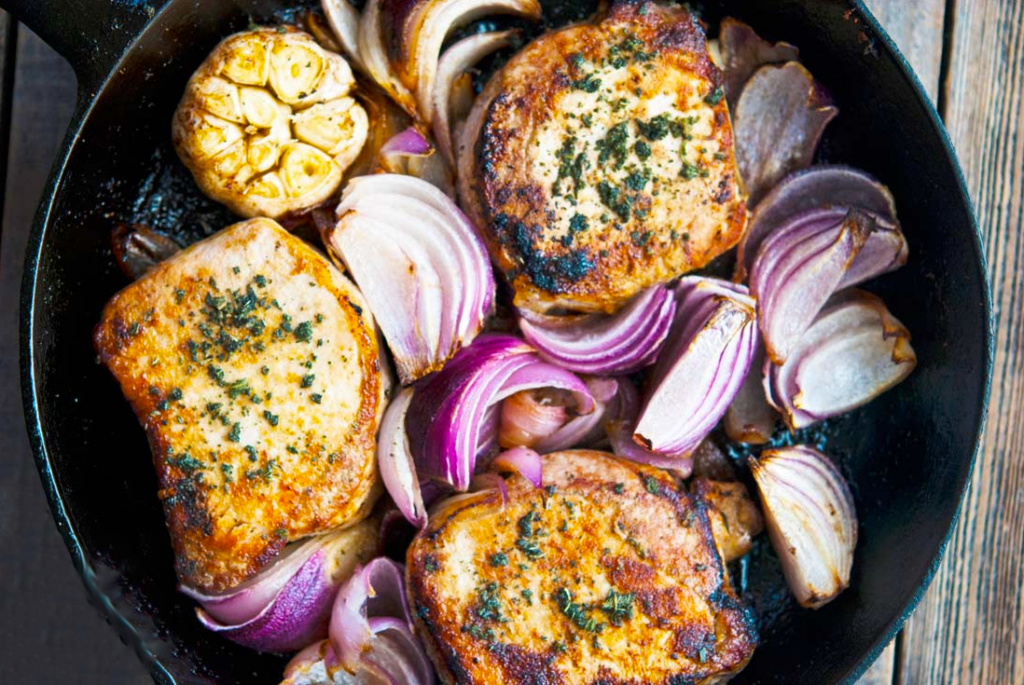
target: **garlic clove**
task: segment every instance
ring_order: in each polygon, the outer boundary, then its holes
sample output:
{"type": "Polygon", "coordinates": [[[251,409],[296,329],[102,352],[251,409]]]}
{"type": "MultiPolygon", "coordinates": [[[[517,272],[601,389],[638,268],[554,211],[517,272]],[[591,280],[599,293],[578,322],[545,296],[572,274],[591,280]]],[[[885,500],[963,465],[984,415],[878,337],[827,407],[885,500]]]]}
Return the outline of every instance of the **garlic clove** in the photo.
{"type": "Polygon", "coordinates": [[[241,123],[245,122],[240,99],[239,89],[229,81],[218,77],[213,77],[200,83],[197,88],[197,96],[203,103],[205,109],[213,115],[232,122],[241,123]]]}
{"type": "Polygon", "coordinates": [[[318,53],[308,46],[294,41],[276,41],[271,49],[270,58],[269,83],[282,102],[290,104],[299,103],[313,93],[323,72],[324,62],[318,53]]]}
{"type": "Polygon", "coordinates": [[[229,80],[239,84],[259,86],[263,86],[267,83],[269,62],[266,45],[263,36],[257,33],[247,33],[235,37],[225,44],[223,50],[225,57],[221,73],[229,80]]]}
{"type": "Polygon", "coordinates": [[[365,111],[351,96],[330,102],[319,104],[295,114],[292,118],[294,134],[297,139],[310,144],[330,154],[341,167],[348,167],[359,154],[369,133],[369,121],[365,111]]]}
{"type": "Polygon", "coordinates": [[[304,143],[294,143],[289,145],[280,159],[280,171],[282,179],[289,195],[293,197],[305,195],[313,192],[340,172],[332,159],[319,149],[304,143]]]}

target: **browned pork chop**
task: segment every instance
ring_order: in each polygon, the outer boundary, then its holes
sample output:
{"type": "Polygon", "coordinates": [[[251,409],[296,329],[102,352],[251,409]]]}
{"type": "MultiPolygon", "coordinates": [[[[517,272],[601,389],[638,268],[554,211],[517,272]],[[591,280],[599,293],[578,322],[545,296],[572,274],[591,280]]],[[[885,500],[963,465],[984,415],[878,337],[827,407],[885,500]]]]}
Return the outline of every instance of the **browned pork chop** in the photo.
{"type": "Polygon", "coordinates": [[[468,118],[460,146],[460,199],[487,241],[493,259],[515,289],[515,304],[537,310],[559,307],[587,311],[613,311],[638,292],[705,264],[738,242],[746,223],[746,211],[735,163],[731,125],[721,87],[722,76],[709,57],[704,33],[688,12],[642,2],[620,2],[602,20],[545,34],[518,53],[491,79],[468,118]]]}
{"type": "Polygon", "coordinates": [[[544,489],[536,489],[520,476],[509,478],[507,506],[495,490],[450,499],[432,513],[428,527],[417,536],[408,552],[408,590],[419,632],[445,684],[466,685],[661,685],[716,683],[741,670],[753,653],[757,637],[750,618],[727,580],[702,500],[693,497],[664,471],[625,462],[603,452],[569,451],[544,456],[544,489]]]}
{"type": "Polygon", "coordinates": [[[321,255],[268,219],[256,219],[230,227],[174,256],[116,295],[105,308],[93,340],[101,360],[112,372],[148,434],[181,582],[206,590],[223,590],[241,583],[274,558],[289,540],[354,523],[365,517],[379,491],[375,469],[375,436],[387,378],[382,375],[373,321],[357,289],[321,255]]]}

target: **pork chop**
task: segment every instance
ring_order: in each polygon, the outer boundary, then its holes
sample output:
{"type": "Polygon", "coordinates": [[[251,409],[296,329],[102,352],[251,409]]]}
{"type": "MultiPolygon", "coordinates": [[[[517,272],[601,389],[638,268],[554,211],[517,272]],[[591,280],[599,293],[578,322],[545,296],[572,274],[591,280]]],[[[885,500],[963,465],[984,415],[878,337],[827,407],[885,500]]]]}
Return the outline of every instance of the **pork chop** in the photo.
{"type": "Polygon", "coordinates": [[[382,374],[373,320],[357,289],[321,255],[268,219],[254,219],[228,228],[170,258],[116,295],[105,308],[93,338],[100,360],[110,369],[148,434],[180,581],[201,590],[218,591],[233,587],[258,572],[291,540],[352,524],[365,517],[379,492],[375,470],[375,435],[388,379],[382,374]]]}
{"type": "Polygon", "coordinates": [[[407,584],[417,628],[445,684],[452,685],[633,685],[719,682],[741,670],[751,656],[757,639],[751,616],[731,589],[715,544],[703,500],[693,497],[664,471],[627,462],[602,452],[568,451],[544,456],[544,488],[538,489],[519,476],[509,478],[507,505],[496,490],[455,497],[438,506],[408,551],[407,584]]]}
{"type": "Polygon", "coordinates": [[[494,262],[514,288],[516,305],[542,311],[557,307],[585,311],[614,311],[639,291],[705,264],[738,242],[746,223],[745,204],[735,163],[731,125],[722,90],[722,74],[709,57],[704,31],[687,11],[646,2],[617,2],[603,19],[547,33],[520,51],[490,80],[467,119],[460,145],[460,201],[485,238],[494,262]]]}

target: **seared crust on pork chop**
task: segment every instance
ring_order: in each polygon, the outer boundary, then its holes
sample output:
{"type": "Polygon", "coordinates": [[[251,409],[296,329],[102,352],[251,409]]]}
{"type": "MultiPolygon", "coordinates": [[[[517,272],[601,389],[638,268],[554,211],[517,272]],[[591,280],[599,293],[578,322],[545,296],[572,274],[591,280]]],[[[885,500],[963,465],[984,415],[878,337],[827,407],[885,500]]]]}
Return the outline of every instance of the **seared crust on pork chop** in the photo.
{"type": "Polygon", "coordinates": [[[714,683],[739,671],[749,660],[757,639],[750,614],[741,604],[726,578],[702,500],[690,495],[665,472],[620,460],[603,452],[569,451],[544,456],[544,488],[536,489],[519,475],[509,478],[507,505],[496,490],[452,498],[438,506],[408,551],[407,582],[417,630],[447,685],[661,685],[714,683]]]}
{"type": "Polygon", "coordinates": [[[290,540],[355,523],[366,516],[379,491],[375,468],[375,437],[387,379],[382,372],[373,320],[357,289],[321,255],[268,219],[256,219],[232,226],[165,261],[119,293],[107,304],[94,336],[95,350],[120,384],[149,438],[181,582],[211,592],[236,586],[272,560],[290,540]]]}
{"type": "Polygon", "coordinates": [[[460,147],[459,199],[486,239],[493,260],[515,290],[516,305],[542,311],[557,307],[588,311],[613,311],[641,290],[701,266],[737,243],[745,227],[746,211],[734,158],[731,123],[721,88],[722,74],[709,58],[704,32],[688,12],[643,2],[620,2],[601,20],[545,34],[516,54],[490,81],[469,115],[460,147]]]}

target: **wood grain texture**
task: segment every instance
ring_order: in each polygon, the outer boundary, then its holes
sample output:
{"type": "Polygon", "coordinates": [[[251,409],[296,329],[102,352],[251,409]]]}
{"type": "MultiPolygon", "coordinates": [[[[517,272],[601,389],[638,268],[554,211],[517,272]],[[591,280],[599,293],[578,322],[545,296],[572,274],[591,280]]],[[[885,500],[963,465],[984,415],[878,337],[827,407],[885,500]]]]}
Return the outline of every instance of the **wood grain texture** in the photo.
{"type": "Polygon", "coordinates": [[[938,99],[941,63],[943,50],[943,34],[946,0],[864,0],[865,4],[891,36],[899,49],[910,63],[933,103],[938,99]]]}
{"type": "Polygon", "coordinates": [[[23,259],[28,232],[45,182],[72,112],[76,88],[72,69],[39,39],[23,28],[19,30],[9,154],[0,158],[8,162],[0,261],[0,385],[5,389],[0,395],[0,551],[0,683],[84,685],[141,685],[152,682],[134,655],[86,601],[86,593],[50,516],[25,432],[21,403],[18,349],[19,323],[18,303],[23,259]]]}
{"type": "MultiPolygon", "coordinates": [[[[910,63],[932,101],[937,102],[940,86],[940,74],[943,49],[943,35],[946,5],[945,0],[865,0],[865,3],[893,39],[897,46],[910,63]]],[[[897,658],[897,639],[888,646],[858,682],[858,685],[893,685],[899,665],[897,658]]],[[[916,681],[903,681],[909,684],[916,681]]]]}
{"type": "Polygon", "coordinates": [[[984,236],[995,310],[995,367],[986,428],[972,480],[952,541],[929,591],[908,625],[903,642],[899,683],[914,684],[969,685],[1024,682],[1024,553],[1024,290],[1024,118],[1024,0],[957,0],[953,16],[948,78],[944,85],[945,120],[963,166],[984,236]]]}

